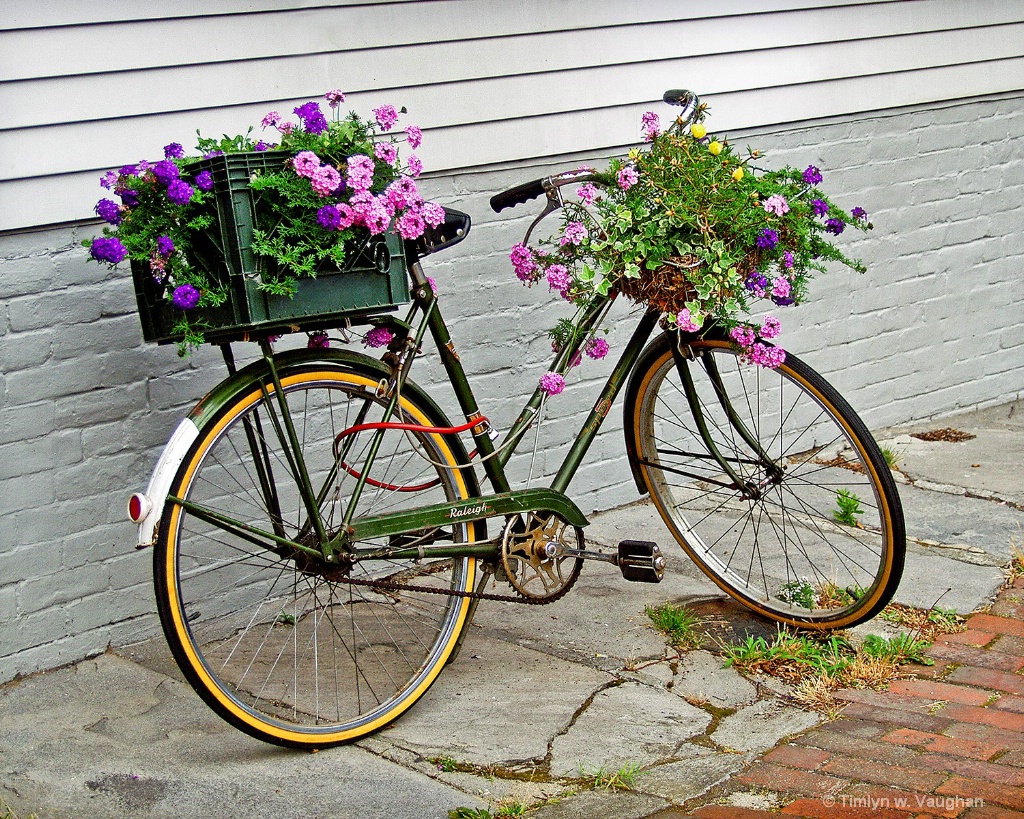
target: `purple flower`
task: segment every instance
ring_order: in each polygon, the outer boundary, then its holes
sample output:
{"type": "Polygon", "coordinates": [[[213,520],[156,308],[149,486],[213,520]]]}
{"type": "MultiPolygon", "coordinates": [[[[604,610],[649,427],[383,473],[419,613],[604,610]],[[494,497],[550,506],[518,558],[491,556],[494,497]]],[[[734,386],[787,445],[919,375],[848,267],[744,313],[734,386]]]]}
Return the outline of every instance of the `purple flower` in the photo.
{"type": "Polygon", "coordinates": [[[393,105],[385,105],[373,110],[377,124],[384,131],[390,130],[394,125],[398,118],[398,114],[393,105]]]}
{"type": "Polygon", "coordinates": [[[94,209],[98,216],[108,223],[115,226],[120,224],[122,220],[120,210],[120,206],[112,200],[103,197],[96,205],[94,209]]]}
{"type": "Polygon", "coordinates": [[[174,252],[175,248],[173,240],[165,234],[157,237],[157,252],[164,257],[169,257],[174,252]]]}
{"type": "Polygon", "coordinates": [[[262,152],[270,150],[276,147],[276,144],[267,143],[260,139],[255,146],[254,150],[257,152],[262,152]]]}
{"type": "Polygon", "coordinates": [[[101,178],[100,182],[101,186],[108,190],[112,190],[117,184],[117,175],[113,171],[109,171],[101,178]]]}
{"type": "Polygon", "coordinates": [[[825,223],[825,229],[827,232],[838,236],[845,230],[845,222],[840,219],[834,218],[832,219],[828,219],[825,223]]]}
{"type": "Polygon", "coordinates": [[[820,217],[825,215],[828,213],[829,207],[825,201],[821,199],[814,199],[810,201],[815,217],[820,217]]]}
{"type": "Polygon", "coordinates": [[[305,130],[311,134],[318,135],[328,130],[329,125],[318,103],[314,101],[310,101],[301,106],[294,109],[294,113],[302,120],[305,130]]]}
{"type": "Polygon", "coordinates": [[[331,231],[335,231],[340,229],[341,219],[341,214],[337,207],[332,205],[328,205],[320,208],[317,212],[316,218],[319,225],[325,229],[331,231]]]}
{"type": "Polygon", "coordinates": [[[326,349],[330,347],[330,342],[327,333],[322,331],[318,331],[309,334],[307,342],[307,349],[326,349]]]}
{"type": "Polygon", "coordinates": [[[212,175],[209,170],[202,170],[195,178],[196,185],[202,192],[207,192],[213,189],[214,185],[214,181],[212,175]]]}
{"type": "Polygon", "coordinates": [[[564,391],[565,383],[564,379],[559,373],[549,372],[540,378],[539,385],[542,391],[548,396],[554,396],[564,391]]]}
{"type": "Polygon", "coordinates": [[[373,328],[364,335],[364,344],[369,347],[374,348],[380,348],[389,345],[394,338],[393,332],[387,328],[382,326],[373,328]]]}
{"type": "Polygon", "coordinates": [[[122,176],[138,176],[139,170],[137,165],[125,165],[120,168],[118,173],[122,176]]]}
{"type": "Polygon", "coordinates": [[[866,220],[868,215],[866,210],[860,207],[856,207],[851,211],[851,215],[854,219],[864,221],[862,220],[866,220]]]}
{"type": "Polygon", "coordinates": [[[216,157],[225,155],[223,150],[214,150],[204,154],[203,159],[210,159],[216,157]]]}
{"type": "Polygon", "coordinates": [[[765,275],[755,271],[748,276],[745,283],[745,288],[758,298],[764,298],[767,293],[769,286],[769,281],[765,275]]]}
{"type": "Polygon", "coordinates": [[[422,132],[420,128],[414,125],[406,126],[405,132],[408,144],[414,150],[419,148],[422,143],[422,132]]]}
{"type": "Polygon", "coordinates": [[[137,192],[131,189],[127,189],[119,194],[123,204],[130,208],[139,204],[139,197],[137,192]]]}
{"type": "Polygon", "coordinates": [[[181,310],[185,311],[193,309],[200,302],[200,293],[198,289],[190,284],[182,284],[175,289],[172,296],[172,302],[175,307],[181,310]]]}
{"type": "Polygon", "coordinates": [[[605,339],[597,337],[593,337],[587,343],[584,348],[587,356],[595,360],[599,360],[604,358],[607,354],[609,350],[609,345],[605,339]]]}
{"type": "Polygon", "coordinates": [[[770,228],[765,228],[756,240],[757,247],[766,250],[772,250],[777,246],[779,239],[778,233],[770,228]]]}
{"type": "Polygon", "coordinates": [[[152,166],[152,171],[157,180],[164,186],[168,186],[180,177],[180,171],[177,165],[173,161],[167,160],[163,160],[156,163],[152,166]]]}
{"type": "Polygon", "coordinates": [[[329,90],[325,95],[325,98],[332,109],[339,107],[341,103],[345,102],[345,94],[339,89],[329,90]]]}
{"type": "Polygon", "coordinates": [[[794,265],[794,254],[788,250],[784,252],[784,264],[786,268],[792,268],[794,265]]]}
{"type": "Polygon", "coordinates": [[[179,143],[172,142],[163,148],[165,159],[183,158],[185,154],[183,146],[179,143]]]}
{"type": "Polygon", "coordinates": [[[90,249],[90,254],[95,260],[115,265],[124,260],[127,255],[127,251],[124,247],[120,240],[115,237],[106,238],[102,237],[94,238],[90,249]]]}
{"type": "Polygon", "coordinates": [[[806,184],[811,185],[816,185],[821,183],[823,179],[820,169],[813,165],[809,165],[803,172],[803,178],[806,184]]]}
{"type": "Polygon", "coordinates": [[[168,198],[175,204],[180,206],[188,203],[191,199],[194,191],[190,185],[183,181],[179,180],[175,180],[170,183],[167,190],[168,198]]]}

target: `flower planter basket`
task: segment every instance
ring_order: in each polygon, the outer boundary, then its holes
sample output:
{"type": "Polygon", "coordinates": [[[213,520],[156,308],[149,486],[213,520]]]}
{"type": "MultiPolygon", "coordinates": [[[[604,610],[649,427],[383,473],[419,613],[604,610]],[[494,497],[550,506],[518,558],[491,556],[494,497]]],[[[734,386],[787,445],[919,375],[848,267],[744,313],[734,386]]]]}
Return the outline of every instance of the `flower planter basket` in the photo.
{"type": "MultiPolygon", "coordinates": [[[[198,307],[188,312],[189,322],[201,327],[207,341],[218,343],[280,332],[321,329],[390,310],[409,300],[408,276],[402,239],[391,233],[365,237],[347,247],[345,267],[324,266],[314,278],[298,278],[294,297],[273,295],[260,290],[258,286],[262,272],[274,273],[274,260],[252,253],[253,229],[259,227],[256,193],[248,185],[253,174],[281,169],[289,154],[269,151],[229,154],[202,160],[193,166],[195,174],[207,169],[214,178],[214,223],[206,234],[193,242],[188,254],[191,263],[206,270],[211,280],[227,284],[227,301],[215,308],[198,307]]],[[[148,263],[132,261],[131,265],[144,340],[163,344],[181,341],[182,336],[173,332],[183,314],[166,299],[165,286],[153,277],[148,263]]]]}

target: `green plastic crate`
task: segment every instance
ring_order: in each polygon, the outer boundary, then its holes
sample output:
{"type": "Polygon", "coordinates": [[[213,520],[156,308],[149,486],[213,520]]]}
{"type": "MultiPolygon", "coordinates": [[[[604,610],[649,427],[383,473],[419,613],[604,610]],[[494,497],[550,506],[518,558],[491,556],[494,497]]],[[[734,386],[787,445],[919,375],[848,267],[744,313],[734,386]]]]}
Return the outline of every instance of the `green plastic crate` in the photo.
{"type": "MultiPolygon", "coordinates": [[[[227,284],[228,300],[218,308],[197,308],[187,313],[191,323],[201,326],[207,341],[217,343],[279,332],[322,329],[394,309],[409,300],[409,286],[403,240],[392,233],[376,236],[365,235],[347,248],[345,268],[324,267],[315,278],[298,278],[296,294],[291,298],[263,293],[258,287],[260,273],[273,269],[274,260],[252,253],[252,229],[259,226],[254,197],[259,195],[248,186],[253,173],[277,171],[290,156],[284,152],[252,152],[220,156],[200,161],[189,169],[193,175],[208,169],[214,178],[214,224],[208,236],[192,243],[190,262],[204,268],[211,278],[227,284]]],[[[131,265],[144,340],[164,344],[182,340],[172,330],[183,314],[166,299],[165,286],[153,278],[148,263],[132,261],[131,265]]]]}

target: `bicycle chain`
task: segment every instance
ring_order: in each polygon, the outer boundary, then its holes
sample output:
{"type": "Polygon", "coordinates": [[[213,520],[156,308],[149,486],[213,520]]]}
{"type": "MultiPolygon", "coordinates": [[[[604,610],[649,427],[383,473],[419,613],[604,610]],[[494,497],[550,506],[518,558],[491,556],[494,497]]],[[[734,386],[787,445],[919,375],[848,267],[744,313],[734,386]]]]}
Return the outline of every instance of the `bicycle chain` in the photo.
{"type": "Polygon", "coordinates": [[[578,576],[556,593],[543,598],[530,598],[519,595],[505,595],[493,593],[470,591],[459,591],[417,586],[389,581],[377,581],[348,578],[344,581],[354,585],[366,586],[375,590],[396,591],[411,591],[473,599],[488,600],[503,602],[511,602],[529,605],[544,605],[557,601],[562,597],[574,586],[578,576]]]}

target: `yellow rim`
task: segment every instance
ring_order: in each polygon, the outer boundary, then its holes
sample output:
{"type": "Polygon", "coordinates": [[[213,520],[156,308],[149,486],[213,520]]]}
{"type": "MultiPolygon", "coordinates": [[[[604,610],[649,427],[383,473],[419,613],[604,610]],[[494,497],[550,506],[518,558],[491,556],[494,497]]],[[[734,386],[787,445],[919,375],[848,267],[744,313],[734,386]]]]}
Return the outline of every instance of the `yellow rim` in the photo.
{"type": "MultiPolygon", "coordinates": [[[[678,534],[676,539],[702,572],[726,593],[770,619],[801,627],[813,627],[817,622],[791,618],[761,606],[754,600],[739,593],[698,560],[682,535],[678,534]]],[[[796,372],[784,364],[779,369],[785,372],[821,403],[841,425],[861,456],[863,464],[870,470],[872,486],[878,488],[881,482],[874,466],[861,447],[858,437],[830,402],[796,372]]],[[[870,609],[884,592],[889,580],[893,564],[892,553],[893,544],[891,510],[883,492],[879,489],[879,508],[883,511],[886,557],[883,573],[875,582],[875,591],[867,605],[858,607],[858,612],[870,609]]],[[[655,373],[660,372],[665,362],[672,354],[670,349],[645,373],[639,389],[632,422],[635,430],[639,430],[642,410],[655,373]]],[[[663,505],[658,492],[654,491],[649,468],[641,469],[648,493],[663,519],[673,532],[677,531],[668,511],[663,505]]],[[[820,625],[839,629],[859,615],[852,614],[847,618],[836,620],[820,621],[820,625]]],[[[733,349],[727,342],[709,341],[702,342],[705,346],[728,350],[733,349]]]]}
{"type": "MultiPolygon", "coordinates": [[[[452,651],[463,628],[470,603],[469,598],[462,598],[451,636],[423,679],[390,708],[372,721],[346,730],[331,732],[295,731],[275,722],[259,718],[227,695],[210,674],[187,638],[188,631],[177,594],[177,550],[168,548],[164,571],[170,612],[179,643],[187,656],[190,665],[205,687],[230,714],[263,733],[287,742],[317,744],[344,741],[365,735],[390,722],[414,704],[439,675],[452,651]]],[[[257,388],[234,406],[235,411],[223,417],[204,435],[202,445],[189,465],[181,481],[176,483],[175,489],[190,484],[195,471],[209,447],[229,424],[262,397],[262,390],[257,388]]],[[[286,389],[297,382],[309,380],[341,382],[376,389],[378,382],[350,372],[326,371],[311,371],[281,378],[282,387],[286,389]]],[[[420,424],[430,425],[430,419],[403,397],[402,408],[420,424]]],[[[457,461],[441,435],[433,435],[443,459],[454,465],[457,461]]],[[[456,469],[452,473],[459,497],[468,497],[468,489],[461,471],[456,469]]],[[[476,562],[475,558],[469,558],[464,591],[474,588],[476,562]]],[[[174,534],[177,530],[181,507],[173,505],[167,531],[174,534]]],[[[468,541],[473,541],[472,523],[467,523],[468,541]]],[[[268,393],[273,393],[274,385],[268,385],[268,393]]]]}

